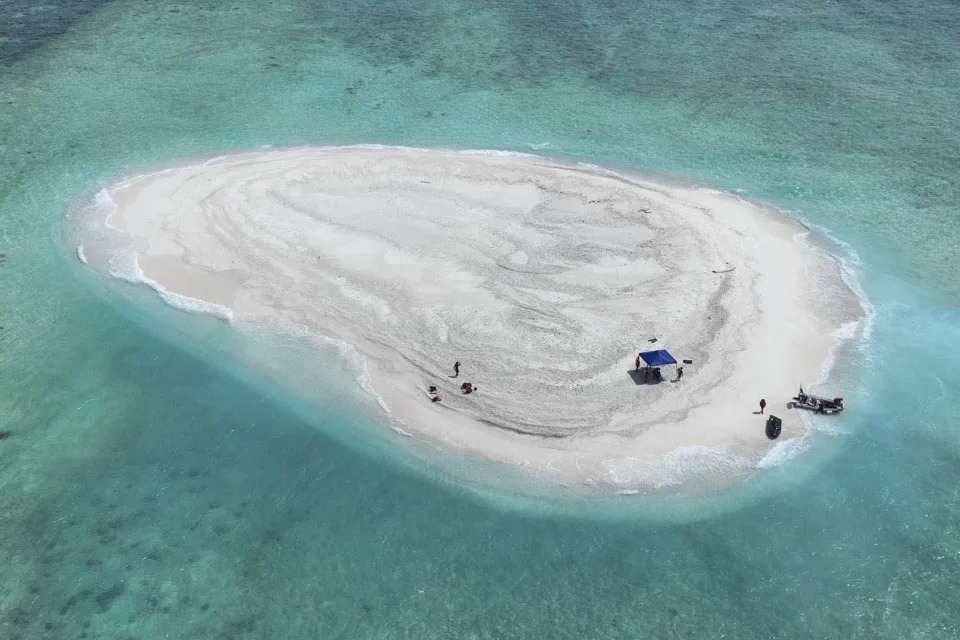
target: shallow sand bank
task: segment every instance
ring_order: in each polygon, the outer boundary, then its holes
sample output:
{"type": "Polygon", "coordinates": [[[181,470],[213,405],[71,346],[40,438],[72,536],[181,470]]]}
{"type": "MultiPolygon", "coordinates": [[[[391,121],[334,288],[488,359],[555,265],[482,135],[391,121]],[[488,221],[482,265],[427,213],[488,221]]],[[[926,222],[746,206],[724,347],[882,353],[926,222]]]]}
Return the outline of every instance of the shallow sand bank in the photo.
{"type": "MultiPolygon", "coordinates": [[[[143,274],[169,291],[225,307],[225,315],[266,318],[354,344],[366,360],[370,387],[389,410],[388,420],[417,438],[529,468],[566,482],[635,490],[663,485],[664,459],[694,454],[720,463],[722,455],[758,459],[769,448],[757,404],[761,397],[784,422],[783,438],[797,437],[805,429],[800,415],[783,407],[798,387],[818,378],[840,321],[821,294],[825,282],[840,283],[837,264],[799,240],[805,229],[790,217],[715,191],[638,182],[604,171],[531,156],[357,148],[277,151],[231,156],[126,180],[109,190],[116,207],[107,223],[133,238],[143,274]],[[691,359],[680,382],[645,385],[631,373],[637,351],[666,347],[679,359],[691,359]],[[476,393],[462,396],[458,386],[466,379],[479,386],[476,393]],[[435,383],[443,402],[431,403],[426,388],[435,383]],[[455,360],[462,362],[460,379],[451,378],[455,360]]],[[[108,270],[110,260],[86,250],[92,266],[108,270]]]]}

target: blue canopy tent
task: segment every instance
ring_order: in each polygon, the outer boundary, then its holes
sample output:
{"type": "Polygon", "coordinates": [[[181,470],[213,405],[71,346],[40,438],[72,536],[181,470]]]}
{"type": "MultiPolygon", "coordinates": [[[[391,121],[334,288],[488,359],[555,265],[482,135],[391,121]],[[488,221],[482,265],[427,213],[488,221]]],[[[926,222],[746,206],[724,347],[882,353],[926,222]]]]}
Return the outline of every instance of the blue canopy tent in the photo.
{"type": "Polygon", "coordinates": [[[648,367],[657,367],[667,365],[676,365],[677,363],[676,359],[666,350],[656,350],[654,351],[642,352],[638,355],[641,357],[648,367]]]}

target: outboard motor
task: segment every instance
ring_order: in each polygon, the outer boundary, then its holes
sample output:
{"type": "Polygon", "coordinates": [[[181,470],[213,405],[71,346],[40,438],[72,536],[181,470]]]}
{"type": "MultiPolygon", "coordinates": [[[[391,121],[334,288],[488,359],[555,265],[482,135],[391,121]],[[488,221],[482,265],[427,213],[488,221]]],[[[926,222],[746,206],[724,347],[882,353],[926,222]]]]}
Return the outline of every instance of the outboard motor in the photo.
{"type": "Polygon", "coordinates": [[[776,416],[770,415],[767,420],[765,429],[767,437],[772,440],[777,438],[780,434],[782,429],[782,420],[776,416]]]}

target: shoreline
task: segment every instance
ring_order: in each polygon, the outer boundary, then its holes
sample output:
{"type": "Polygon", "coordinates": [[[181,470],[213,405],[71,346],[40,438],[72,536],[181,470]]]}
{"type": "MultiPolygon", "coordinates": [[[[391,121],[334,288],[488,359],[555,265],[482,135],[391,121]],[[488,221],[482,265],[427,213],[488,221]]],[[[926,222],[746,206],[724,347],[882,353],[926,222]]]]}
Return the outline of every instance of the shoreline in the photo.
{"type": "MultiPolygon", "coordinates": [[[[164,169],[118,182],[109,192],[116,208],[105,217],[112,238],[76,247],[94,269],[152,285],[169,304],[217,314],[237,325],[236,318],[265,318],[355,347],[365,362],[371,391],[388,411],[387,421],[399,433],[449,449],[518,466],[563,484],[599,486],[624,495],[678,483],[656,476],[669,456],[717,458],[716,453],[759,463],[779,443],[799,438],[809,429],[798,412],[781,409],[788,398],[761,391],[748,398],[744,385],[717,379],[722,369],[737,379],[765,366],[764,357],[779,353],[803,385],[822,376],[838,340],[833,332],[845,323],[826,317],[815,301],[797,303],[776,284],[813,271],[840,280],[838,265],[804,244],[810,229],[786,212],[711,189],[659,185],[584,164],[572,165],[522,152],[439,151],[368,146],[271,150],[213,157],[199,164],[164,169]],[[226,228],[247,243],[265,236],[265,219],[210,218],[222,239],[201,226],[187,232],[206,236],[198,246],[177,245],[178,224],[196,225],[181,214],[174,225],[158,211],[142,216],[160,192],[142,193],[186,175],[190,178],[169,192],[180,194],[204,175],[224,189],[205,196],[249,208],[242,198],[255,194],[256,206],[296,218],[281,245],[301,234],[338,262],[310,294],[267,295],[270,286],[250,263],[282,275],[288,268],[261,246],[238,258],[223,239],[226,228]],[[448,345],[452,325],[484,342],[476,355],[504,358],[496,351],[518,331],[536,345],[530,358],[542,358],[514,383],[501,383],[523,365],[521,357],[480,372],[464,361],[479,389],[475,397],[459,396],[442,376],[442,361],[427,353],[426,344],[448,345]],[[463,270],[456,257],[431,255],[431,241],[419,246],[418,234],[436,234],[432,241],[448,242],[464,231],[443,210],[451,196],[441,189],[434,202],[422,197],[433,171],[440,173],[483,228],[461,249],[474,260],[463,270]],[[378,224],[389,224],[368,192],[349,193],[366,170],[370,191],[418,201],[404,212],[406,222],[418,222],[418,207],[430,209],[428,224],[392,245],[374,237],[378,224]],[[639,385],[626,375],[627,361],[648,348],[673,348],[676,359],[694,359],[679,384],[639,385]],[[604,337],[618,336],[635,321],[646,322],[651,334],[666,331],[671,344],[634,336],[617,361],[609,349],[601,362],[591,359],[590,349],[605,349],[604,337]],[[342,298],[397,329],[402,341],[364,325],[363,315],[345,307],[319,321],[312,313],[338,291],[342,298]],[[390,287],[401,289],[405,300],[426,295],[434,315],[407,324],[396,313],[390,287]],[[505,240],[497,230],[516,221],[497,216],[501,206],[521,216],[544,204],[538,198],[555,199],[552,219],[524,218],[530,223],[505,240]],[[766,440],[752,404],[763,395],[784,421],[783,435],[774,444],[766,440]],[[632,299],[663,283],[691,286],[678,297],[664,293],[656,300],[673,315],[665,321],[632,299]],[[332,198],[320,180],[300,181],[298,193],[279,189],[315,169],[324,172],[349,161],[352,167],[334,179],[340,191],[332,198]],[[471,296],[484,298],[472,311],[485,316],[479,326],[434,317],[471,296]],[[335,225],[305,204],[320,198],[327,205],[353,197],[335,225]],[[583,349],[558,342],[561,358],[542,353],[556,331],[568,338],[588,337],[583,349]],[[316,225],[356,247],[352,254],[309,234],[316,225]],[[574,257],[564,262],[533,253],[542,240],[574,257]],[[379,269],[411,272],[384,283],[377,269],[368,269],[366,254],[379,261],[379,269]],[[483,199],[503,197],[473,174],[483,172],[511,196],[491,205],[483,199]],[[698,278],[707,264],[723,268],[737,261],[735,271],[711,274],[720,284],[698,278]],[[533,306],[531,314],[489,337],[489,324],[511,319],[533,306]],[[803,338],[805,347],[785,350],[778,336],[785,330],[803,338]],[[345,233],[344,220],[352,216],[368,217],[372,227],[345,233]],[[442,406],[429,402],[426,385],[441,385],[442,406]],[[539,192],[517,176],[520,169],[537,174],[539,192]],[[271,184],[249,166],[271,165],[271,184]],[[448,267],[456,276],[438,284],[429,281],[448,267]],[[743,244],[766,254],[766,262],[741,250],[743,244]],[[769,322],[774,307],[793,321],[769,322]],[[520,384],[524,399],[511,399],[509,386],[520,384]],[[417,326],[433,321],[434,333],[425,336],[417,326]],[[700,402],[684,398],[681,392],[711,396],[700,402]],[[545,388],[546,404],[534,397],[538,384],[545,388]],[[245,183],[225,177],[232,170],[249,180],[245,183]],[[337,287],[337,278],[367,287],[337,287]],[[630,218],[641,210],[649,228],[630,218]],[[473,281],[492,282],[496,295],[473,281]],[[672,322],[688,327],[670,336],[672,322]],[[367,169],[376,164],[387,165],[378,174],[367,169]],[[565,234],[572,222],[580,238],[565,234]],[[612,190],[615,202],[598,203],[612,190]],[[554,412],[564,418],[559,426],[551,421],[554,412]],[[397,250],[393,263],[383,257],[397,250]]],[[[312,274],[315,264],[302,262],[292,282],[312,274]]],[[[848,323],[867,316],[851,307],[848,323]]],[[[795,393],[780,380],[775,393],[795,393]]],[[[510,348],[531,350],[515,338],[510,348]]]]}

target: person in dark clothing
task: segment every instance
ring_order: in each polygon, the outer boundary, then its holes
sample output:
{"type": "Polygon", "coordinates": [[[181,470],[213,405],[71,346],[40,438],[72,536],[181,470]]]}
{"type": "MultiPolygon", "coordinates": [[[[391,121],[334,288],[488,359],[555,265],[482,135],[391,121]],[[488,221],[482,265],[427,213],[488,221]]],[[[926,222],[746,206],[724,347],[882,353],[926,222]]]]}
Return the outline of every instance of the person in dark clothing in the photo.
{"type": "Polygon", "coordinates": [[[675,381],[679,381],[682,378],[683,374],[683,367],[681,366],[682,367],[677,367],[677,376],[675,381]]]}
{"type": "Polygon", "coordinates": [[[635,364],[636,366],[636,370],[638,373],[640,369],[641,359],[639,355],[636,358],[635,364]]]}
{"type": "Polygon", "coordinates": [[[456,361],[454,364],[455,377],[459,377],[460,362],[456,361]]]}
{"type": "Polygon", "coordinates": [[[435,395],[437,396],[432,397],[431,401],[435,403],[441,401],[441,397],[439,395],[435,395]]]}
{"type": "Polygon", "coordinates": [[[760,414],[762,415],[764,412],[765,408],[767,404],[765,399],[761,399],[759,404],[760,406],[760,414]]]}

